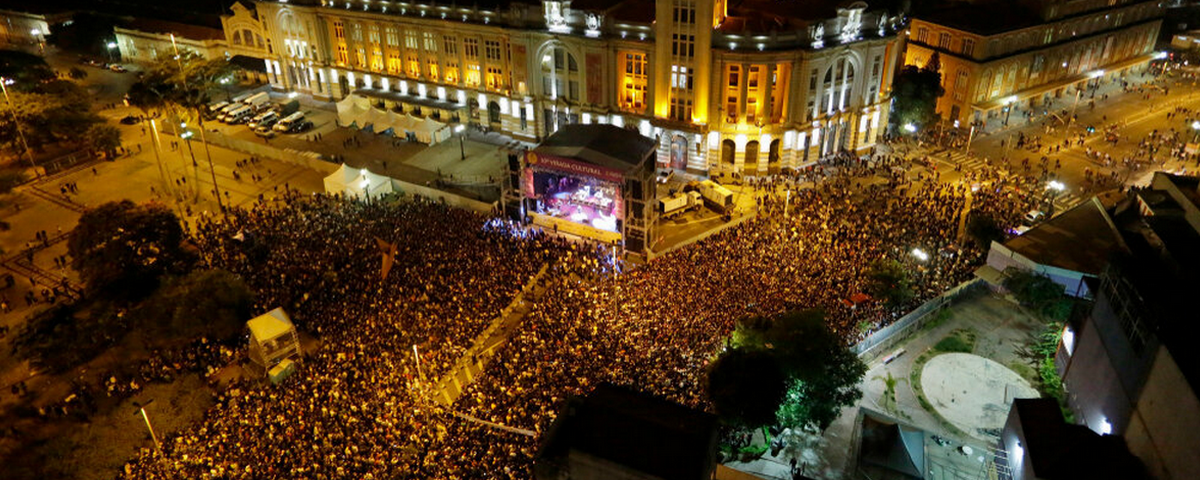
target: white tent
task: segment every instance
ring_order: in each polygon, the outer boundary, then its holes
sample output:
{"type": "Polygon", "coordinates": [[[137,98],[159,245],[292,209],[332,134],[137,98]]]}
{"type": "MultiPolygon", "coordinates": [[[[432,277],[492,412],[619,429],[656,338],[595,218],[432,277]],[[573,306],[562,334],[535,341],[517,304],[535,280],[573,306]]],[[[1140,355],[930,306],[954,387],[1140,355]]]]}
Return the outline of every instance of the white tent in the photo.
{"type": "Polygon", "coordinates": [[[391,179],[385,176],[375,174],[365,169],[357,169],[343,164],[335,172],[324,178],[325,189],[327,193],[341,193],[349,197],[357,198],[383,195],[394,191],[391,179]]]}
{"type": "Polygon", "coordinates": [[[429,132],[431,136],[429,144],[434,144],[448,140],[451,136],[452,132],[448,125],[447,125],[427,117],[423,120],[422,129],[429,132]]]}
{"type": "Polygon", "coordinates": [[[345,127],[355,124],[360,130],[370,127],[377,135],[391,129],[394,136],[405,136],[410,133],[414,134],[418,142],[429,144],[435,144],[449,139],[452,135],[452,129],[446,124],[430,118],[415,117],[410,114],[402,114],[372,107],[368,99],[355,95],[351,95],[336,103],[339,125],[345,127]]]}
{"type": "Polygon", "coordinates": [[[365,98],[350,95],[336,104],[338,116],[338,123],[342,126],[348,126],[356,123],[359,128],[365,127],[365,116],[370,108],[365,98]]]}

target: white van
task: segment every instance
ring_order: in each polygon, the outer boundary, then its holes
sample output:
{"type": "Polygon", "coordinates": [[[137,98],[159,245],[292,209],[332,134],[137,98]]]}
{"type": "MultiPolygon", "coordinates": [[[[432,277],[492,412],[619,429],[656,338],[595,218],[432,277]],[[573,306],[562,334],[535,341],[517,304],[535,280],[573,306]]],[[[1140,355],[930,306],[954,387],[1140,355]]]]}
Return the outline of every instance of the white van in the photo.
{"type": "Polygon", "coordinates": [[[248,126],[253,129],[264,123],[271,123],[278,118],[278,114],[273,110],[266,110],[256,115],[248,122],[248,126]]]}
{"type": "Polygon", "coordinates": [[[253,108],[248,105],[243,105],[231,111],[222,117],[222,121],[229,124],[234,124],[241,123],[249,119],[254,112],[253,108]]]}
{"type": "Polygon", "coordinates": [[[244,102],[248,98],[255,94],[252,92],[246,92],[236,96],[231,99],[231,103],[235,104],[244,102]]]}
{"type": "Polygon", "coordinates": [[[273,127],[274,130],[280,132],[287,132],[291,127],[295,123],[302,121],[305,117],[302,112],[295,112],[276,123],[273,127]]]}
{"type": "Polygon", "coordinates": [[[256,109],[260,109],[269,103],[270,98],[268,92],[260,92],[245,99],[243,103],[252,107],[256,109]]]}

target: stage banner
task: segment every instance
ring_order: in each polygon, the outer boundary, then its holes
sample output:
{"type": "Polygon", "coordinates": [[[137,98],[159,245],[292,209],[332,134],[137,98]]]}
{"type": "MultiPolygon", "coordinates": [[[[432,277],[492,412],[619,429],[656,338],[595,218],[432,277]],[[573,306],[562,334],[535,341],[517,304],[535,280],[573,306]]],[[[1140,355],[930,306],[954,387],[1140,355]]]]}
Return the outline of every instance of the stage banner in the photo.
{"type": "Polygon", "coordinates": [[[620,184],[623,180],[623,173],[618,171],[581,162],[561,157],[528,151],[526,155],[526,164],[531,167],[555,170],[565,173],[595,178],[620,184]]]}

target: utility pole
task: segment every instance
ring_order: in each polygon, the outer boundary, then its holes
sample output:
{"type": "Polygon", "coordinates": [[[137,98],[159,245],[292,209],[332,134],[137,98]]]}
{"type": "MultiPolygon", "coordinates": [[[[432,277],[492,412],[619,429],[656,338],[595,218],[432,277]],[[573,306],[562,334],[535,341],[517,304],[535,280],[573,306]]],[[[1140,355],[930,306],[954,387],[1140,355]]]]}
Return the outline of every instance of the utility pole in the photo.
{"type": "Polygon", "coordinates": [[[138,412],[134,415],[140,415],[143,419],[147,428],[150,433],[157,452],[160,456],[162,455],[161,446],[148,418],[145,408],[155,400],[152,399],[143,404],[139,404],[138,402],[134,402],[133,405],[138,408],[138,412]]]}
{"type": "Polygon", "coordinates": [[[41,176],[34,161],[31,151],[29,148],[18,118],[12,104],[11,99],[7,90],[7,85],[14,82],[12,79],[0,77],[0,90],[2,90],[9,108],[10,113],[12,116],[17,133],[27,156],[37,178],[41,176]]]}

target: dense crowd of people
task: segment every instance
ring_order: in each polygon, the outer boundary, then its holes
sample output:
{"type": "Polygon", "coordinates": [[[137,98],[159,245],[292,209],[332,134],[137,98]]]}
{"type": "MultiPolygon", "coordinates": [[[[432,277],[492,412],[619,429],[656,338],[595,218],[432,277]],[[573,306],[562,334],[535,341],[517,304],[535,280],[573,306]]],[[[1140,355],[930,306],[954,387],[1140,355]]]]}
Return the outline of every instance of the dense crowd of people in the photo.
{"type": "Polygon", "coordinates": [[[981,262],[981,249],[957,241],[970,195],[975,209],[1012,223],[1034,200],[999,183],[972,192],[968,184],[942,184],[929,177],[913,180],[901,174],[904,160],[897,157],[866,160],[847,158],[808,173],[757,180],[751,190],[760,207],[758,216],[637,268],[616,269],[609,249],[583,245],[462,210],[421,202],[399,204],[352,201],[329,195],[287,196],[285,202],[232,211],[229,220],[199,221],[195,241],[210,265],[238,273],[256,292],[260,312],[283,305],[301,330],[317,337],[297,372],[281,386],[238,380],[223,388],[204,422],[165,439],[161,458],[148,449],[125,466],[124,478],[527,478],[538,435],[546,430],[564,399],[605,381],[630,386],[698,408],[707,408],[700,385],[706,364],[724,345],[738,318],[806,308],[823,308],[830,327],[850,344],[962,280],[981,262]],[[431,384],[450,369],[543,265],[548,265],[531,310],[485,370],[449,408],[431,401],[431,384]],[[861,299],[871,262],[880,259],[898,260],[910,274],[915,298],[901,306],[861,299]],[[381,279],[379,240],[397,245],[394,267],[381,279]],[[534,432],[534,437],[492,427],[474,419],[534,432]]]}

